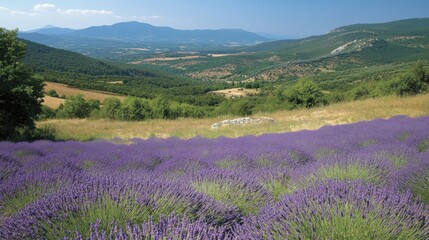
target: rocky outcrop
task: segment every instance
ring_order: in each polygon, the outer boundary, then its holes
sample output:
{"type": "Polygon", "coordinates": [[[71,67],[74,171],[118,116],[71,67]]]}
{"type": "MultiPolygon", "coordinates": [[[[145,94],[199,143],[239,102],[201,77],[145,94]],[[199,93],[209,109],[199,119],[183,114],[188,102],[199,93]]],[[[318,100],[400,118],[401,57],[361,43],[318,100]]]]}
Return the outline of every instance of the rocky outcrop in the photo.
{"type": "Polygon", "coordinates": [[[238,125],[249,124],[253,124],[269,122],[274,122],[274,120],[273,118],[263,117],[256,118],[246,117],[242,117],[244,118],[240,118],[228,120],[224,120],[220,122],[214,123],[212,126],[211,124],[211,128],[215,129],[223,126],[238,125]]]}

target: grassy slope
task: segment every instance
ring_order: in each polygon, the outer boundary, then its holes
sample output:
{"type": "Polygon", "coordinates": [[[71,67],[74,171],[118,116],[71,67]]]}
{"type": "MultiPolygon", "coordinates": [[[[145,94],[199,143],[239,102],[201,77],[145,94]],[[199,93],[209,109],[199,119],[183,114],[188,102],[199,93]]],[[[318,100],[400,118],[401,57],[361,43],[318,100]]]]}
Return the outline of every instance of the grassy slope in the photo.
{"type": "MultiPolygon", "coordinates": [[[[103,120],[89,120],[85,119],[81,120],[76,119],[68,120],[51,120],[43,122],[38,122],[37,127],[49,126],[56,129],[58,139],[67,140],[88,140],[100,138],[110,138],[119,137],[124,139],[133,138],[141,138],[158,137],[163,138],[172,137],[189,138],[197,136],[209,137],[210,138],[222,136],[231,137],[237,137],[247,135],[260,135],[265,133],[286,132],[302,130],[314,130],[326,125],[342,124],[379,118],[388,118],[398,115],[406,115],[413,117],[429,115],[429,94],[403,98],[397,97],[389,97],[378,99],[371,99],[360,101],[336,104],[325,107],[272,113],[263,114],[264,116],[275,118],[275,123],[270,123],[255,125],[246,125],[240,126],[224,127],[217,129],[211,129],[211,124],[225,119],[229,119],[234,117],[227,117],[212,119],[189,119],[167,120],[154,120],[142,122],[126,122],[103,120]]],[[[258,114],[255,116],[263,116],[258,114]]]]}

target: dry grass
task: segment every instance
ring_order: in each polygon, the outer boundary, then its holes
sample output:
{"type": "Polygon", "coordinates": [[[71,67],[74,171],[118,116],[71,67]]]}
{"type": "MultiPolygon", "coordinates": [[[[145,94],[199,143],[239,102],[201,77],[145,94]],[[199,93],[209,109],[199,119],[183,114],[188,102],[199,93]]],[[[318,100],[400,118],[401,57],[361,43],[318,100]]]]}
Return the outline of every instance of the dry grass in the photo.
{"type": "Polygon", "coordinates": [[[253,89],[235,88],[230,88],[232,89],[227,89],[215,91],[209,92],[211,93],[229,98],[240,97],[245,96],[254,95],[258,93],[258,89],[253,89]]]}
{"type": "Polygon", "coordinates": [[[59,96],[65,95],[67,97],[74,96],[78,94],[80,94],[84,95],[84,98],[88,100],[89,99],[94,99],[99,100],[102,102],[107,98],[111,97],[115,97],[121,100],[121,101],[125,99],[125,97],[123,96],[117,95],[110,93],[92,90],[83,90],[76,88],[71,87],[63,84],[49,82],[45,82],[46,84],[44,91],[47,92],[51,90],[55,90],[59,96]]]}
{"type": "Polygon", "coordinates": [[[48,106],[49,107],[53,109],[57,109],[60,105],[60,104],[64,104],[65,100],[66,99],[57,98],[49,96],[45,96],[43,99],[43,101],[42,105],[48,106]]]}
{"type": "Polygon", "coordinates": [[[254,116],[265,116],[274,118],[275,123],[266,123],[254,125],[249,125],[222,127],[218,129],[211,129],[211,124],[226,119],[230,119],[234,117],[226,117],[211,119],[193,119],[163,120],[154,120],[142,122],[125,122],[105,120],[51,120],[44,122],[39,122],[38,127],[47,125],[56,129],[58,134],[58,139],[68,139],[85,140],[101,138],[110,138],[119,137],[124,139],[157,137],[162,138],[172,137],[189,138],[197,136],[209,137],[210,138],[222,136],[231,137],[237,137],[247,135],[260,135],[266,133],[288,132],[302,130],[314,130],[326,125],[332,125],[349,123],[380,118],[388,118],[398,115],[406,115],[413,117],[429,115],[429,94],[412,97],[403,98],[395,97],[390,97],[378,99],[372,99],[354,102],[336,104],[321,108],[308,109],[261,114],[257,114],[254,116]]]}

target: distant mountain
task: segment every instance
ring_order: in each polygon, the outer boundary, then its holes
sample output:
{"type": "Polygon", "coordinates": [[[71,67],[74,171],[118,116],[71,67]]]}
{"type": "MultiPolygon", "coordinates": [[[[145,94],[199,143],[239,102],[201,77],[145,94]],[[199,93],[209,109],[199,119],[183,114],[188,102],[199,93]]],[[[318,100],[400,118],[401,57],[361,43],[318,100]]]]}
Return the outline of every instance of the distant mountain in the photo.
{"type": "Polygon", "coordinates": [[[107,26],[96,26],[78,30],[57,27],[49,25],[46,27],[27,32],[20,32],[18,37],[34,42],[56,48],[64,49],[97,58],[125,62],[129,62],[133,60],[138,60],[145,56],[163,53],[180,52],[212,51],[221,50],[229,51],[233,47],[245,47],[267,41],[268,39],[259,35],[239,29],[199,30],[179,30],[167,27],[159,27],[148,24],[137,22],[125,22],[107,26]]]}
{"type": "Polygon", "coordinates": [[[49,26],[29,32],[47,35],[59,35],[77,37],[92,38],[112,40],[136,41],[154,42],[187,43],[209,42],[221,44],[232,43],[249,44],[267,41],[268,39],[257,34],[239,29],[200,30],[180,30],[167,27],[159,27],[144,23],[136,22],[124,22],[106,26],[95,26],[80,30],[76,30],[65,28],[60,28],[48,25],[49,26]]]}
{"type": "Polygon", "coordinates": [[[202,30],[179,30],[168,27],[157,27],[149,24],[137,22],[125,22],[107,26],[97,26],[75,31],[70,33],[71,36],[87,37],[96,38],[111,39],[136,40],[153,42],[157,41],[172,42],[204,42],[227,43],[231,42],[244,43],[254,43],[268,40],[267,39],[256,34],[239,29],[202,30]]]}
{"type": "Polygon", "coordinates": [[[48,25],[42,28],[30,31],[27,32],[30,33],[36,33],[50,35],[60,35],[70,33],[76,30],[72,29],[66,28],[60,28],[52,25],[48,25]]]}

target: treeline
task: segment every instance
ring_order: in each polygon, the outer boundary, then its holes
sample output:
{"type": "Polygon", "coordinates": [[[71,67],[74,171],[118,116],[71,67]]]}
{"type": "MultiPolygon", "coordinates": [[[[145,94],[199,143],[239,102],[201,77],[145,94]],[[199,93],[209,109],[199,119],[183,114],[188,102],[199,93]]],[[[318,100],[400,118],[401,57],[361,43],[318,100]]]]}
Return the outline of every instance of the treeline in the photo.
{"type": "Polygon", "coordinates": [[[154,99],[147,99],[132,97],[128,97],[122,102],[118,99],[113,97],[106,99],[102,104],[100,101],[91,99],[86,101],[82,95],[76,95],[66,99],[65,103],[60,105],[58,109],[54,110],[46,106],[42,106],[42,112],[39,116],[39,120],[51,118],[101,118],[117,120],[132,121],[138,121],[152,119],[176,119],[180,117],[191,118],[198,118],[207,117],[207,113],[211,112],[215,109],[208,107],[200,107],[187,104],[181,104],[176,102],[172,102],[161,96],[154,99]]]}
{"type": "Polygon", "coordinates": [[[404,73],[399,74],[387,80],[369,81],[358,85],[346,92],[337,92],[330,95],[329,98],[330,102],[334,102],[355,100],[379,97],[391,95],[406,96],[415,95],[429,91],[429,71],[425,67],[427,64],[423,61],[419,60],[409,70],[404,73]]]}
{"type": "MultiPolygon", "coordinates": [[[[44,106],[38,119],[57,118],[101,118],[130,121],[136,121],[152,119],[202,118],[226,115],[246,116],[261,112],[269,112],[281,110],[289,110],[297,108],[310,108],[339,102],[391,95],[405,96],[418,94],[429,91],[429,73],[425,68],[424,61],[419,61],[405,73],[397,76],[387,81],[372,82],[358,85],[350,90],[343,92],[333,92],[323,91],[318,84],[310,79],[302,78],[292,85],[276,90],[261,90],[259,95],[251,97],[244,97],[232,99],[221,98],[212,94],[196,95],[186,97],[186,101],[176,101],[165,95],[160,95],[152,99],[146,98],[128,97],[122,102],[116,98],[109,98],[102,103],[96,100],[86,100],[80,95],[68,98],[56,111],[44,106]]],[[[55,92],[50,92],[49,95],[56,97],[55,92]]]]}
{"type": "Polygon", "coordinates": [[[161,77],[156,78],[142,77],[96,77],[79,74],[51,72],[42,74],[44,81],[61,83],[81,89],[88,89],[115,93],[121,95],[150,99],[154,99],[158,96],[162,95],[171,101],[199,106],[215,106],[224,100],[219,96],[208,94],[207,93],[225,88],[221,84],[210,82],[202,82],[195,80],[179,78],[161,77]],[[118,82],[121,84],[112,84],[118,82]]]}

